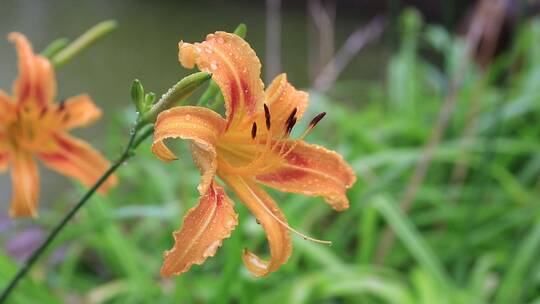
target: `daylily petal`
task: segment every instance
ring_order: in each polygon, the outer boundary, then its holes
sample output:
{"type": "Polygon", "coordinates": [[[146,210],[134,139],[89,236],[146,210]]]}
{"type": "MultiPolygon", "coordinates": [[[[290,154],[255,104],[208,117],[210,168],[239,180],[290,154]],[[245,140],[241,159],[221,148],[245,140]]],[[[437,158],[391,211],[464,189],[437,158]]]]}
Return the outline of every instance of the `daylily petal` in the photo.
{"type": "Polygon", "coordinates": [[[2,172],[6,170],[9,164],[9,151],[7,143],[7,137],[4,131],[0,130],[0,172],[2,172]]]}
{"type": "Polygon", "coordinates": [[[61,107],[64,114],[62,123],[64,128],[68,129],[85,126],[90,124],[99,119],[102,113],[100,109],[96,107],[90,96],[84,94],[69,98],[68,98],[61,107]]]}
{"type": "MultiPolygon", "coordinates": [[[[314,196],[323,196],[328,203],[335,209],[339,211],[347,209],[349,205],[345,192],[349,188],[355,183],[356,177],[352,169],[343,159],[340,155],[335,152],[326,149],[320,146],[308,144],[302,141],[298,141],[294,149],[283,158],[281,162],[276,163],[264,173],[256,176],[256,180],[266,185],[284,192],[291,192],[314,196]]],[[[288,141],[285,147],[284,152],[294,145],[295,141],[288,141]]]]}
{"type": "Polygon", "coordinates": [[[4,91],[0,90],[0,122],[6,122],[8,118],[8,116],[12,114],[14,110],[14,104],[11,100],[11,99],[4,91]]]}
{"type": "Polygon", "coordinates": [[[19,150],[11,156],[11,172],[13,195],[11,203],[10,214],[11,217],[25,217],[29,216],[33,217],[37,217],[37,208],[39,192],[39,174],[37,166],[30,153],[19,150]]]}
{"type": "Polygon", "coordinates": [[[202,194],[206,193],[214,177],[217,168],[216,145],[219,137],[225,127],[225,120],[218,114],[206,108],[187,106],[173,108],[162,112],[158,117],[155,124],[154,133],[154,141],[152,147],[152,152],[159,158],[164,161],[176,160],[176,155],[162,142],[166,139],[175,138],[189,139],[193,142],[193,156],[202,173],[202,178],[199,187],[199,192],[202,194]]]}
{"type": "Polygon", "coordinates": [[[48,60],[41,56],[34,54],[30,43],[24,35],[16,32],[9,34],[8,39],[15,43],[19,59],[19,76],[14,83],[13,91],[15,100],[20,104],[26,104],[27,102],[34,103],[40,107],[44,106],[51,102],[56,92],[56,85],[53,68],[48,60]]]}
{"type": "Polygon", "coordinates": [[[3,172],[7,170],[9,163],[9,154],[7,150],[4,150],[0,149],[0,172],[3,172]]]}
{"type": "Polygon", "coordinates": [[[223,239],[228,238],[238,222],[237,215],[233,208],[234,204],[219,185],[212,183],[208,190],[200,199],[198,205],[189,210],[183,220],[182,228],[178,231],[174,232],[175,246],[169,251],[165,252],[164,257],[164,263],[160,273],[164,276],[177,275],[187,271],[194,264],[200,265],[209,257],[213,256],[222,243],[223,239]]]}
{"type": "MultiPolygon", "coordinates": [[[[46,166],[66,176],[74,178],[78,180],[87,187],[92,185],[103,175],[110,165],[109,161],[100,153],[87,143],[71,136],[66,133],[57,133],[52,136],[51,142],[44,146],[41,150],[37,152],[37,156],[41,159],[46,166]]],[[[104,193],[117,184],[117,178],[113,174],[99,189],[99,193],[104,193]]]]}
{"type": "Polygon", "coordinates": [[[253,50],[247,42],[237,35],[224,32],[217,32],[213,34],[209,34],[204,42],[191,44],[182,42],[179,43],[179,60],[184,67],[191,68],[196,64],[200,70],[212,73],[213,80],[218,84],[225,99],[226,113],[228,126],[234,121],[241,121],[245,116],[250,117],[254,115],[261,109],[264,96],[263,84],[260,78],[261,63],[253,50]]]}
{"type": "Polygon", "coordinates": [[[229,175],[220,176],[233,190],[239,198],[250,210],[254,214],[258,221],[263,227],[266,233],[269,244],[271,260],[266,261],[246,249],[243,255],[243,261],[250,272],[257,277],[266,276],[271,272],[275,271],[288,260],[292,250],[292,246],[289,233],[285,225],[287,225],[285,217],[273,199],[263,190],[252,181],[237,176],[229,175]]]}
{"type": "MultiPolygon", "coordinates": [[[[269,108],[271,115],[271,131],[277,136],[281,135],[285,129],[285,123],[292,111],[296,108],[296,115],[297,120],[300,120],[308,104],[308,93],[295,89],[287,80],[286,74],[279,74],[273,81],[267,89],[265,93],[266,95],[266,102],[269,108]]],[[[260,121],[265,118],[262,116],[260,121]]],[[[260,125],[263,126],[262,122],[260,125]]]]}

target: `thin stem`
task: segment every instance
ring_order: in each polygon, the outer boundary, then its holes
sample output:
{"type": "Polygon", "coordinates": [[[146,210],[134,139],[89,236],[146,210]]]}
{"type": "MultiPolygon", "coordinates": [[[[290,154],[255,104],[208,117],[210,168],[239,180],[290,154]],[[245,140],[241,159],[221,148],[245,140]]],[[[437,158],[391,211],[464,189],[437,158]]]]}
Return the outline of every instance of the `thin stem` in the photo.
{"type": "Polygon", "coordinates": [[[24,278],[28,272],[66,225],[85,204],[97,190],[120,166],[123,163],[133,155],[132,150],[141,142],[153,132],[146,131],[137,138],[137,131],[133,129],[128,143],[125,149],[121,155],[84,195],[79,201],[54,228],[40,246],[35,250],[22,267],[11,280],[0,296],[0,303],[4,303],[22,278],[24,278]]]}
{"type": "Polygon", "coordinates": [[[117,27],[116,21],[109,20],[100,23],[91,28],[66,47],[57,53],[51,58],[51,62],[54,67],[57,68],[63,65],[69,61],[73,57],[88,47],[92,44],[97,40],[104,36],[113,30],[117,27]]]}
{"type": "Polygon", "coordinates": [[[136,149],[139,145],[141,143],[154,132],[154,124],[150,124],[143,127],[138,131],[137,130],[138,134],[135,138],[132,145],[132,149],[136,149]]]}
{"type": "Polygon", "coordinates": [[[197,104],[197,106],[204,106],[209,105],[210,101],[216,98],[220,92],[218,85],[213,81],[212,80],[207,89],[202,95],[199,100],[197,104]]]}

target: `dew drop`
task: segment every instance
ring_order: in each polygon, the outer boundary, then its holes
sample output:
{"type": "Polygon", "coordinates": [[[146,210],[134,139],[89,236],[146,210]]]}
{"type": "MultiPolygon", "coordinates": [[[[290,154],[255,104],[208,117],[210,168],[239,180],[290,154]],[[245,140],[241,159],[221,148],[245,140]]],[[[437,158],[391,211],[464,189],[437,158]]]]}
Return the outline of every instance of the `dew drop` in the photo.
{"type": "Polygon", "coordinates": [[[217,40],[218,43],[223,44],[224,43],[224,39],[222,37],[218,37],[217,40]]]}
{"type": "Polygon", "coordinates": [[[206,53],[211,54],[214,52],[209,48],[206,48],[205,51],[206,53]]]}
{"type": "Polygon", "coordinates": [[[218,66],[216,62],[212,62],[210,65],[210,67],[212,70],[216,70],[218,67],[218,66]]]}
{"type": "Polygon", "coordinates": [[[188,121],[191,120],[191,115],[190,114],[186,114],[185,119],[186,120],[188,121]]]}
{"type": "Polygon", "coordinates": [[[196,47],[195,49],[197,53],[200,53],[201,52],[201,48],[200,47],[196,47]]]}

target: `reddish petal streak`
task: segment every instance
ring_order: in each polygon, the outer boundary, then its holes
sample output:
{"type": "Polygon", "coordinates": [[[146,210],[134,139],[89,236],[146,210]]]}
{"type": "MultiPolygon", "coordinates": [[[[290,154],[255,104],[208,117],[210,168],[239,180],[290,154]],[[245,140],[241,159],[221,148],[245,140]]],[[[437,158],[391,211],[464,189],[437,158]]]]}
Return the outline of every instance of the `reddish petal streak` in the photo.
{"type": "Polygon", "coordinates": [[[76,146],[75,146],[71,143],[57,135],[54,137],[57,143],[62,149],[67,151],[68,152],[72,153],[76,152],[77,148],[76,146]]]}
{"type": "Polygon", "coordinates": [[[42,159],[46,161],[53,162],[60,162],[69,160],[67,158],[67,157],[59,153],[40,153],[39,156],[42,159]]]}
{"type": "Polygon", "coordinates": [[[20,102],[22,102],[26,101],[30,94],[30,88],[31,90],[30,84],[27,80],[26,82],[24,82],[23,86],[21,89],[19,98],[20,100],[20,102]]]}

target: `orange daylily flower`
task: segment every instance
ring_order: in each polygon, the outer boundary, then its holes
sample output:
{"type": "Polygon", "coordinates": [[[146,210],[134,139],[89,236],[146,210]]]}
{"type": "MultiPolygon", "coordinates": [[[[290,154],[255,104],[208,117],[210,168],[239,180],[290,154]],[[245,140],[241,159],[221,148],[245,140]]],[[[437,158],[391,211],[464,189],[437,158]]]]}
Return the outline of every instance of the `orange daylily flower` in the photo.
{"type": "MultiPolygon", "coordinates": [[[[78,95],[56,104],[52,103],[56,93],[56,84],[53,67],[47,59],[33,53],[32,46],[24,35],[12,32],[8,37],[15,45],[18,53],[20,74],[13,84],[13,96],[8,96],[5,92],[0,90],[0,172],[11,168],[13,191],[10,212],[11,217],[37,216],[37,210],[39,191],[39,174],[34,157],[41,160],[46,166],[62,174],[77,179],[87,186],[93,184],[109,166],[109,162],[87,143],[69,135],[67,130],[77,127],[86,126],[101,117],[101,112],[94,104],[88,95],[78,95]]],[[[101,193],[116,184],[116,178],[112,176],[100,189],[101,193]]]]}
{"type": "Polygon", "coordinates": [[[181,229],[174,233],[175,246],[165,254],[161,275],[168,276],[185,272],[194,264],[202,264],[207,257],[213,256],[224,238],[229,237],[237,222],[237,215],[233,208],[234,204],[215,179],[216,175],[234,192],[240,201],[250,209],[266,232],[270,250],[270,259],[266,261],[246,249],[243,254],[243,261],[252,274],[260,277],[276,270],[289,259],[292,248],[289,231],[298,232],[289,226],[283,214],[276,203],[260,185],[266,186],[282,191],[322,197],[338,212],[347,209],[349,205],[345,192],[354,184],[356,177],[351,168],[339,154],[319,146],[305,143],[303,139],[323,117],[323,112],[312,120],[306,132],[297,140],[290,139],[291,130],[304,113],[308,103],[308,94],[295,89],[288,81],[284,74],[278,76],[265,91],[260,77],[261,63],[247,42],[236,35],[223,32],[208,35],[204,42],[192,44],[179,42],[179,60],[184,67],[192,68],[196,65],[200,70],[212,73],[213,80],[219,85],[225,101],[226,118],[207,108],[190,106],[175,107],[160,114],[156,122],[152,151],[159,158],[165,161],[175,160],[175,156],[164,143],[165,139],[179,138],[190,140],[194,160],[202,173],[202,179],[198,188],[201,197],[197,206],[188,211],[181,229]]]}

